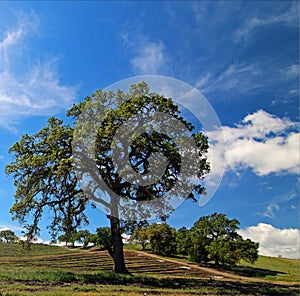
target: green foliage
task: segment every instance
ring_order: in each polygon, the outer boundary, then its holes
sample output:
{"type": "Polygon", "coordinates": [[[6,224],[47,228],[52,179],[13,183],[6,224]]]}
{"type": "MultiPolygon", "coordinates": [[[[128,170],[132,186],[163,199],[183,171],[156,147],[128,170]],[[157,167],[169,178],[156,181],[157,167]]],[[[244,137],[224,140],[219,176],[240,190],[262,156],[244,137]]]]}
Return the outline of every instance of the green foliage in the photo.
{"type": "Polygon", "coordinates": [[[142,248],[142,250],[145,250],[146,246],[149,242],[148,232],[148,228],[147,227],[143,227],[143,228],[136,229],[133,233],[131,237],[131,241],[135,241],[137,243],[141,244],[142,248]]]}
{"type": "Polygon", "coordinates": [[[64,125],[62,120],[52,117],[48,121],[48,125],[37,133],[31,136],[27,134],[23,135],[20,141],[14,144],[9,150],[15,160],[6,166],[6,173],[13,176],[16,189],[15,196],[15,202],[10,211],[13,215],[13,219],[20,221],[25,227],[27,236],[29,240],[39,233],[39,229],[38,225],[45,210],[49,213],[52,213],[53,218],[49,227],[54,240],[57,233],[61,231],[69,235],[82,223],[87,221],[84,212],[86,201],[82,191],[78,186],[77,181],[72,164],[72,149],[71,144],[73,136],[73,128],[68,125],[64,125]]]}
{"type": "Polygon", "coordinates": [[[4,230],[0,231],[0,242],[8,243],[12,243],[18,241],[19,239],[15,234],[13,231],[9,230],[4,230]]]}
{"type": "Polygon", "coordinates": [[[69,236],[65,234],[59,236],[58,238],[60,242],[66,242],[66,245],[71,244],[74,248],[74,246],[76,242],[83,246],[83,248],[86,248],[89,244],[90,243],[96,246],[98,246],[104,249],[111,251],[112,247],[112,238],[111,231],[109,227],[101,227],[96,229],[96,233],[91,233],[87,230],[81,230],[74,232],[72,236],[69,236]]]}
{"type": "Polygon", "coordinates": [[[84,245],[83,246],[85,249],[88,246],[91,233],[87,230],[79,230],[81,231],[77,231],[74,235],[74,239],[76,243],[77,242],[84,245]]]}
{"type": "Polygon", "coordinates": [[[185,227],[181,227],[183,228],[178,229],[176,239],[176,252],[179,254],[186,255],[188,254],[187,249],[188,244],[189,246],[189,230],[185,227]]]}
{"type": "Polygon", "coordinates": [[[75,243],[75,232],[71,233],[70,232],[68,233],[66,235],[66,233],[59,236],[58,239],[60,242],[64,242],[66,245],[66,246],[70,244],[74,247],[75,243]]]}
{"type": "Polygon", "coordinates": [[[237,233],[239,221],[235,219],[228,219],[225,214],[212,213],[214,214],[202,217],[196,222],[194,224],[190,231],[189,242],[187,245],[189,255],[192,260],[197,262],[213,260],[217,266],[219,263],[233,265],[242,259],[248,262],[253,263],[257,260],[259,243],[254,242],[249,239],[245,240],[237,233]]]}
{"type": "Polygon", "coordinates": [[[84,248],[86,248],[91,241],[92,244],[92,237],[91,233],[87,230],[80,230],[75,232],[71,234],[63,234],[58,237],[58,240],[61,242],[65,242],[67,246],[69,244],[71,244],[74,248],[75,242],[77,242],[83,245],[84,248]]]}
{"type": "Polygon", "coordinates": [[[94,245],[97,245],[98,239],[98,235],[96,234],[90,233],[92,234],[89,234],[88,238],[87,236],[88,243],[90,243],[94,245]]]}
{"type": "Polygon", "coordinates": [[[146,228],[149,224],[147,220],[142,220],[138,221],[132,220],[126,221],[122,220],[121,222],[121,226],[122,232],[123,232],[130,235],[134,235],[134,233],[140,229],[146,228]]]}
{"type": "Polygon", "coordinates": [[[216,262],[215,263],[217,266],[220,262],[223,264],[233,264],[237,261],[239,260],[233,256],[235,255],[232,249],[231,248],[231,241],[226,239],[227,238],[219,238],[217,239],[212,239],[206,247],[210,259],[211,259],[216,262]]]}
{"type": "Polygon", "coordinates": [[[143,250],[145,250],[147,245],[150,244],[151,250],[155,253],[161,255],[168,256],[176,253],[176,245],[177,233],[176,229],[172,228],[166,223],[155,223],[148,226],[140,228],[135,229],[130,240],[141,245],[143,250]]]}
{"type": "MultiPolygon", "coordinates": [[[[94,196],[94,192],[99,189],[98,178],[90,178],[87,187],[92,198],[110,210],[110,215],[118,216],[119,212],[127,220],[139,221],[149,218],[151,214],[164,218],[169,212],[173,210],[171,206],[163,197],[177,182],[181,167],[179,149],[180,143],[176,144],[171,138],[180,139],[186,135],[181,131],[170,131],[170,136],[154,131],[148,131],[136,136],[130,147],[122,147],[128,150],[129,160],[133,169],[140,174],[147,174],[151,169],[150,157],[155,153],[162,154],[168,159],[168,163],[160,183],[143,186],[138,186],[135,182],[131,183],[122,177],[114,165],[112,157],[112,149],[115,156],[121,158],[117,160],[122,162],[123,153],[118,153],[120,146],[114,146],[113,139],[121,126],[130,120],[130,129],[134,131],[149,114],[153,114],[157,112],[164,113],[179,121],[193,135],[197,151],[196,163],[199,168],[198,181],[193,180],[194,190],[189,197],[195,199],[194,193],[203,193],[204,189],[201,183],[202,178],[209,172],[209,165],[205,157],[208,147],[208,142],[203,133],[192,133],[194,126],[182,118],[177,106],[171,99],[155,93],[151,93],[148,86],[144,81],[130,87],[129,93],[124,93],[120,90],[113,92],[98,91],[90,97],[86,98],[85,102],[75,105],[69,110],[68,115],[74,117],[77,124],[75,131],[75,151],[79,161],[75,162],[77,170],[82,173],[84,178],[86,172],[92,176],[96,175],[90,164],[86,162],[86,155],[91,150],[90,155],[94,154],[94,146],[96,146],[96,164],[99,172],[104,181],[117,196],[121,198],[120,206],[113,197],[108,203],[99,196],[94,196]],[[157,203],[147,208],[146,203],[136,206],[135,201],[149,201],[154,199],[157,203]],[[93,130],[97,130],[95,143],[90,147],[90,135],[93,130]],[[105,118],[100,117],[103,109],[108,110],[105,118]],[[97,123],[101,122],[100,127],[97,123]]],[[[181,197],[186,193],[186,186],[182,186],[180,190],[174,193],[181,197]]],[[[191,178],[187,178],[183,183],[191,182],[191,178]]]]}
{"type": "Polygon", "coordinates": [[[20,251],[27,251],[31,250],[31,246],[32,246],[31,242],[27,240],[23,241],[25,240],[19,240],[18,244],[20,251]]]}
{"type": "Polygon", "coordinates": [[[96,244],[101,247],[102,247],[110,252],[113,246],[112,237],[112,235],[109,227],[101,227],[96,229],[97,239],[96,244]]]}
{"type": "Polygon", "coordinates": [[[240,238],[236,240],[235,244],[236,244],[234,249],[235,255],[240,261],[241,259],[244,261],[251,264],[254,264],[258,258],[259,257],[258,254],[259,243],[258,242],[254,242],[249,239],[244,240],[242,237],[238,237],[240,238]]]}
{"type": "Polygon", "coordinates": [[[147,229],[147,235],[150,242],[151,247],[152,251],[156,253],[161,255],[168,256],[176,253],[176,230],[165,223],[157,224],[159,223],[155,223],[150,225],[147,229]]]}

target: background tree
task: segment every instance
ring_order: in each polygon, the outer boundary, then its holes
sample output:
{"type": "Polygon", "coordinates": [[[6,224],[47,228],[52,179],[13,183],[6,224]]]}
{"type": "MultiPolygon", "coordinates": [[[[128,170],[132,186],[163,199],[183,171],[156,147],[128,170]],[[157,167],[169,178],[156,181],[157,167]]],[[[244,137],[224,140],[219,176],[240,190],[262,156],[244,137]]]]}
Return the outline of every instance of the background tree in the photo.
{"type": "Polygon", "coordinates": [[[65,246],[68,246],[70,244],[74,247],[75,242],[73,236],[70,236],[66,234],[62,234],[58,236],[58,241],[61,243],[65,243],[65,246]]]}
{"type": "Polygon", "coordinates": [[[240,235],[237,240],[233,243],[235,243],[233,248],[234,252],[234,257],[238,259],[238,261],[242,259],[243,260],[251,264],[252,264],[257,260],[259,256],[258,253],[259,243],[257,242],[252,241],[249,239],[243,239],[240,235]]]}
{"type": "Polygon", "coordinates": [[[250,240],[250,239],[245,240],[237,233],[239,222],[237,219],[228,219],[226,215],[224,214],[213,213],[212,215],[202,217],[196,222],[194,224],[190,231],[190,237],[191,243],[188,247],[188,251],[191,259],[197,262],[213,260],[217,266],[219,263],[232,265],[243,259],[252,263],[258,258],[258,250],[259,244],[250,240]]]}
{"type": "Polygon", "coordinates": [[[131,242],[135,242],[141,244],[142,248],[142,250],[144,250],[146,249],[146,245],[150,243],[148,235],[148,227],[150,226],[145,226],[141,228],[136,228],[133,233],[130,240],[131,242]]]}
{"type": "MultiPolygon", "coordinates": [[[[132,184],[121,178],[113,163],[111,156],[112,151],[111,144],[116,132],[133,114],[142,116],[146,116],[157,111],[173,117],[182,123],[191,134],[194,129],[192,125],[181,117],[178,107],[172,100],[151,92],[144,82],[131,86],[129,93],[124,93],[119,90],[115,92],[98,91],[90,97],[86,97],[85,101],[75,105],[68,111],[67,115],[73,117],[77,132],[74,137],[74,126],[64,125],[62,121],[53,117],[48,120],[48,125],[34,136],[24,135],[21,140],[12,146],[9,151],[15,159],[6,168],[6,173],[13,176],[16,185],[15,202],[11,210],[12,216],[26,226],[28,238],[34,237],[39,231],[39,222],[46,208],[53,213],[53,219],[49,229],[54,237],[60,232],[70,235],[82,224],[87,222],[87,218],[84,213],[87,201],[87,193],[93,194],[102,190],[103,195],[93,196],[94,200],[110,210],[107,216],[110,222],[111,241],[112,245],[109,252],[114,261],[114,271],[120,273],[127,273],[124,257],[120,216],[138,221],[148,219],[153,212],[158,217],[165,218],[166,213],[171,211],[172,207],[164,197],[175,185],[182,165],[178,151],[179,147],[172,139],[172,135],[167,135],[152,131],[140,135],[128,149],[132,167],[141,174],[149,172],[150,168],[149,161],[153,153],[162,153],[168,160],[168,165],[159,185],[140,186],[132,184]],[[102,122],[97,131],[95,140],[96,156],[89,159],[82,159],[81,163],[87,167],[76,167],[76,171],[84,172],[92,168],[92,174],[95,178],[94,182],[88,184],[84,192],[79,186],[78,180],[74,170],[71,144],[76,137],[75,153],[84,157],[84,152],[88,141],[80,141],[83,132],[89,131],[89,121],[84,122],[85,116],[92,116],[95,123],[102,122]],[[106,193],[96,180],[99,173],[114,194],[108,202],[104,197],[106,193]],[[136,204],[136,201],[152,201],[159,202],[158,206],[145,209],[136,204]],[[105,118],[99,118],[99,104],[110,109],[105,118]],[[130,207],[123,206],[123,201],[137,206],[130,207]],[[84,126],[79,127],[79,115],[84,126]],[[96,166],[91,166],[90,162],[96,161],[96,166]],[[116,195],[122,199],[115,199],[116,195]]],[[[205,157],[208,147],[207,138],[201,133],[193,132],[193,136],[197,149],[196,153],[197,157],[198,181],[193,184],[194,189],[188,197],[196,201],[195,193],[200,194],[205,193],[201,181],[209,171],[209,166],[205,157]]],[[[187,191],[183,183],[182,190],[175,193],[180,196],[187,191]]],[[[186,178],[185,182],[191,182],[191,178],[186,178]]],[[[196,161],[192,161],[193,168],[196,161]]],[[[187,150],[185,155],[190,155],[187,150]]]]}
{"type": "Polygon", "coordinates": [[[188,251],[187,251],[190,246],[190,241],[189,230],[185,227],[180,227],[182,228],[178,229],[176,239],[176,251],[178,254],[187,255],[188,255],[188,251]]]}
{"type": "Polygon", "coordinates": [[[121,220],[121,226],[122,232],[123,232],[131,236],[134,236],[134,233],[139,230],[142,229],[146,228],[150,225],[149,224],[147,220],[143,220],[137,221],[131,220],[127,221],[121,220]]]}
{"type": "Polygon", "coordinates": [[[113,255],[113,240],[111,231],[110,227],[101,227],[96,229],[97,239],[96,243],[98,246],[103,248],[108,251],[108,252],[112,257],[113,255]]]}
{"type": "Polygon", "coordinates": [[[0,231],[0,241],[6,243],[12,243],[18,241],[19,239],[15,234],[13,231],[9,230],[4,230],[0,231]]]}
{"type": "Polygon", "coordinates": [[[151,247],[152,251],[160,255],[167,256],[169,256],[176,253],[176,230],[165,223],[157,224],[159,223],[155,223],[148,226],[147,231],[147,235],[150,242],[151,247]]]}
{"type": "Polygon", "coordinates": [[[207,249],[208,244],[209,246],[210,240],[208,230],[205,223],[197,223],[199,224],[194,225],[189,232],[187,241],[186,248],[188,252],[189,258],[191,261],[200,262],[205,262],[209,261],[209,253],[207,249]]]}
{"type": "Polygon", "coordinates": [[[79,242],[78,243],[83,245],[83,248],[86,248],[88,246],[89,242],[90,235],[91,233],[87,230],[81,230],[77,231],[74,235],[74,238],[75,242],[79,242]]]}
{"type": "Polygon", "coordinates": [[[90,234],[87,239],[88,241],[88,243],[90,243],[94,245],[95,246],[97,245],[98,241],[98,235],[93,233],[90,233],[90,234]]]}

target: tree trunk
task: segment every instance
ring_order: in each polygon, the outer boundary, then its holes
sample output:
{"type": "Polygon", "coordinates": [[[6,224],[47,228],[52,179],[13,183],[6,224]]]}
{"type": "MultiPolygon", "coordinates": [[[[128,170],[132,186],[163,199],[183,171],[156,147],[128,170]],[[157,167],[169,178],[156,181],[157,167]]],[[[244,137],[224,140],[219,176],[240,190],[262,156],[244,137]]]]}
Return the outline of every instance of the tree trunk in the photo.
{"type": "Polygon", "coordinates": [[[116,273],[129,274],[125,264],[125,261],[123,249],[123,244],[120,227],[120,221],[118,218],[111,216],[107,216],[110,220],[110,224],[112,237],[112,251],[111,249],[110,254],[112,257],[114,262],[114,266],[113,271],[116,273]]]}
{"type": "Polygon", "coordinates": [[[219,264],[219,257],[217,255],[215,258],[215,265],[218,266],[219,264]]]}

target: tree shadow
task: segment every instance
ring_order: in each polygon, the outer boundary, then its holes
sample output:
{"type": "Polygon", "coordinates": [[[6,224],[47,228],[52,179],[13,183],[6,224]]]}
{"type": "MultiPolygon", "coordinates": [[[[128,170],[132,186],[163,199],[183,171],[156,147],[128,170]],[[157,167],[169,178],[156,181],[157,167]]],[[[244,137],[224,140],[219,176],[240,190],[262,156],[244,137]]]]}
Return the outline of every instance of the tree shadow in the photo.
{"type": "Polygon", "coordinates": [[[115,274],[108,272],[101,272],[97,274],[89,274],[81,275],[81,279],[86,283],[100,284],[131,285],[147,288],[156,288],[181,289],[190,289],[209,290],[213,293],[215,293],[222,295],[244,294],[255,295],[298,295],[298,285],[285,285],[263,282],[244,282],[228,280],[205,279],[180,277],[172,278],[162,278],[146,277],[134,275],[125,275],[115,274]]]}
{"type": "Polygon", "coordinates": [[[275,270],[266,269],[252,266],[244,266],[234,265],[232,266],[219,264],[221,265],[216,265],[210,262],[203,262],[198,264],[196,264],[200,267],[207,267],[226,272],[233,273],[240,276],[259,278],[264,278],[268,276],[274,276],[287,274],[287,273],[275,270]]]}
{"type": "Polygon", "coordinates": [[[221,266],[217,269],[222,270],[229,272],[232,272],[238,275],[242,276],[260,278],[264,278],[268,276],[276,276],[280,274],[286,274],[286,273],[279,271],[261,268],[248,266],[221,266]]]}

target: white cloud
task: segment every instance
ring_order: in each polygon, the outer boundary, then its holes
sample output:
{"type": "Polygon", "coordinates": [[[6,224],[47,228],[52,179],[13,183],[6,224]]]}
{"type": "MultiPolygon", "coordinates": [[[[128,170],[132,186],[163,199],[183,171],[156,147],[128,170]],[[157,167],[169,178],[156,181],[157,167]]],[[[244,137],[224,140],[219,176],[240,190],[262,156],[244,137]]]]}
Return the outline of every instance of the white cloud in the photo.
{"type": "Polygon", "coordinates": [[[267,16],[260,16],[262,17],[255,16],[250,19],[246,20],[246,21],[243,27],[237,29],[234,35],[234,39],[236,42],[242,39],[248,39],[251,35],[256,30],[263,27],[278,24],[280,24],[292,27],[298,27],[298,17],[299,19],[298,5],[291,4],[293,5],[287,10],[280,13],[267,16]]]}
{"type": "Polygon", "coordinates": [[[9,63],[8,56],[8,52],[7,54],[8,49],[19,41],[24,33],[22,26],[20,26],[14,31],[7,31],[5,36],[4,38],[0,43],[0,55],[2,62],[9,63]]]}
{"type": "Polygon", "coordinates": [[[263,85],[260,79],[257,78],[261,76],[261,70],[254,64],[246,64],[234,63],[236,64],[231,64],[219,73],[217,69],[207,73],[196,81],[195,87],[205,94],[215,94],[220,92],[225,93],[234,91],[236,93],[248,93],[256,90],[263,85]]]}
{"type": "Polygon", "coordinates": [[[134,71],[138,74],[156,74],[161,70],[163,66],[165,61],[164,50],[164,46],[162,42],[154,43],[156,42],[142,42],[142,45],[138,48],[138,52],[136,57],[132,58],[131,61],[130,61],[134,71]]]}
{"type": "Polygon", "coordinates": [[[263,213],[262,217],[266,217],[272,219],[276,218],[275,217],[276,211],[277,213],[280,209],[280,206],[276,203],[272,203],[266,207],[266,211],[263,213]]]}
{"type": "Polygon", "coordinates": [[[299,76],[299,65],[297,64],[293,64],[288,66],[282,71],[282,76],[283,76],[289,79],[297,79],[299,76]]]}
{"type": "Polygon", "coordinates": [[[38,21],[35,17],[29,22],[28,17],[24,17],[19,23],[16,29],[8,29],[0,43],[0,126],[13,130],[15,125],[23,118],[27,116],[42,115],[48,115],[52,113],[65,108],[70,105],[71,101],[75,98],[76,88],[62,85],[59,79],[59,75],[57,69],[57,59],[53,58],[42,62],[36,58],[30,55],[30,52],[25,54],[25,50],[20,52],[19,48],[31,48],[26,39],[36,28],[38,21]]]}
{"type": "Polygon", "coordinates": [[[263,110],[259,110],[254,113],[247,115],[240,124],[237,124],[233,127],[223,126],[221,130],[208,133],[209,139],[214,142],[211,149],[222,151],[221,142],[221,136],[224,136],[226,145],[225,152],[225,159],[219,159],[219,162],[226,161],[227,170],[237,171],[246,168],[251,168],[256,175],[263,176],[272,173],[280,174],[284,173],[289,174],[299,174],[299,149],[299,139],[300,135],[297,129],[297,123],[284,118],[282,119],[270,114],[263,110]]]}
{"type": "Polygon", "coordinates": [[[300,233],[299,229],[295,229],[291,228],[287,229],[282,229],[276,228],[272,225],[263,223],[260,223],[256,226],[251,226],[244,229],[241,229],[237,232],[244,237],[260,243],[259,252],[262,255],[277,257],[279,255],[286,258],[293,258],[300,259],[300,248],[299,237],[300,233]]]}
{"type": "Polygon", "coordinates": [[[273,61],[268,59],[262,60],[258,60],[254,63],[233,63],[223,69],[212,68],[197,79],[195,83],[195,87],[205,94],[211,97],[217,97],[220,99],[229,99],[238,98],[238,95],[246,95],[259,93],[264,89],[277,87],[280,98],[274,99],[273,104],[278,103],[288,103],[293,98],[297,97],[299,90],[298,84],[299,70],[299,64],[282,62],[280,67],[273,61]]]}
{"type": "Polygon", "coordinates": [[[20,232],[24,230],[23,228],[18,226],[12,225],[0,225],[0,231],[6,230],[10,230],[16,232],[14,231],[20,232]]]}
{"type": "MultiPolygon", "coordinates": [[[[276,195],[264,208],[260,208],[255,214],[259,216],[264,217],[271,219],[275,219],[277,214],[277,213],[285,211],[287,208],[287,202],[289,202],[295,200],[297,201],[299,196],[298,192],[297,192],[293,190],[283,195],[276,195]]],[[[295,205],[290,205],[291,210],[292,209],[296,209],[295,205]]]]}

